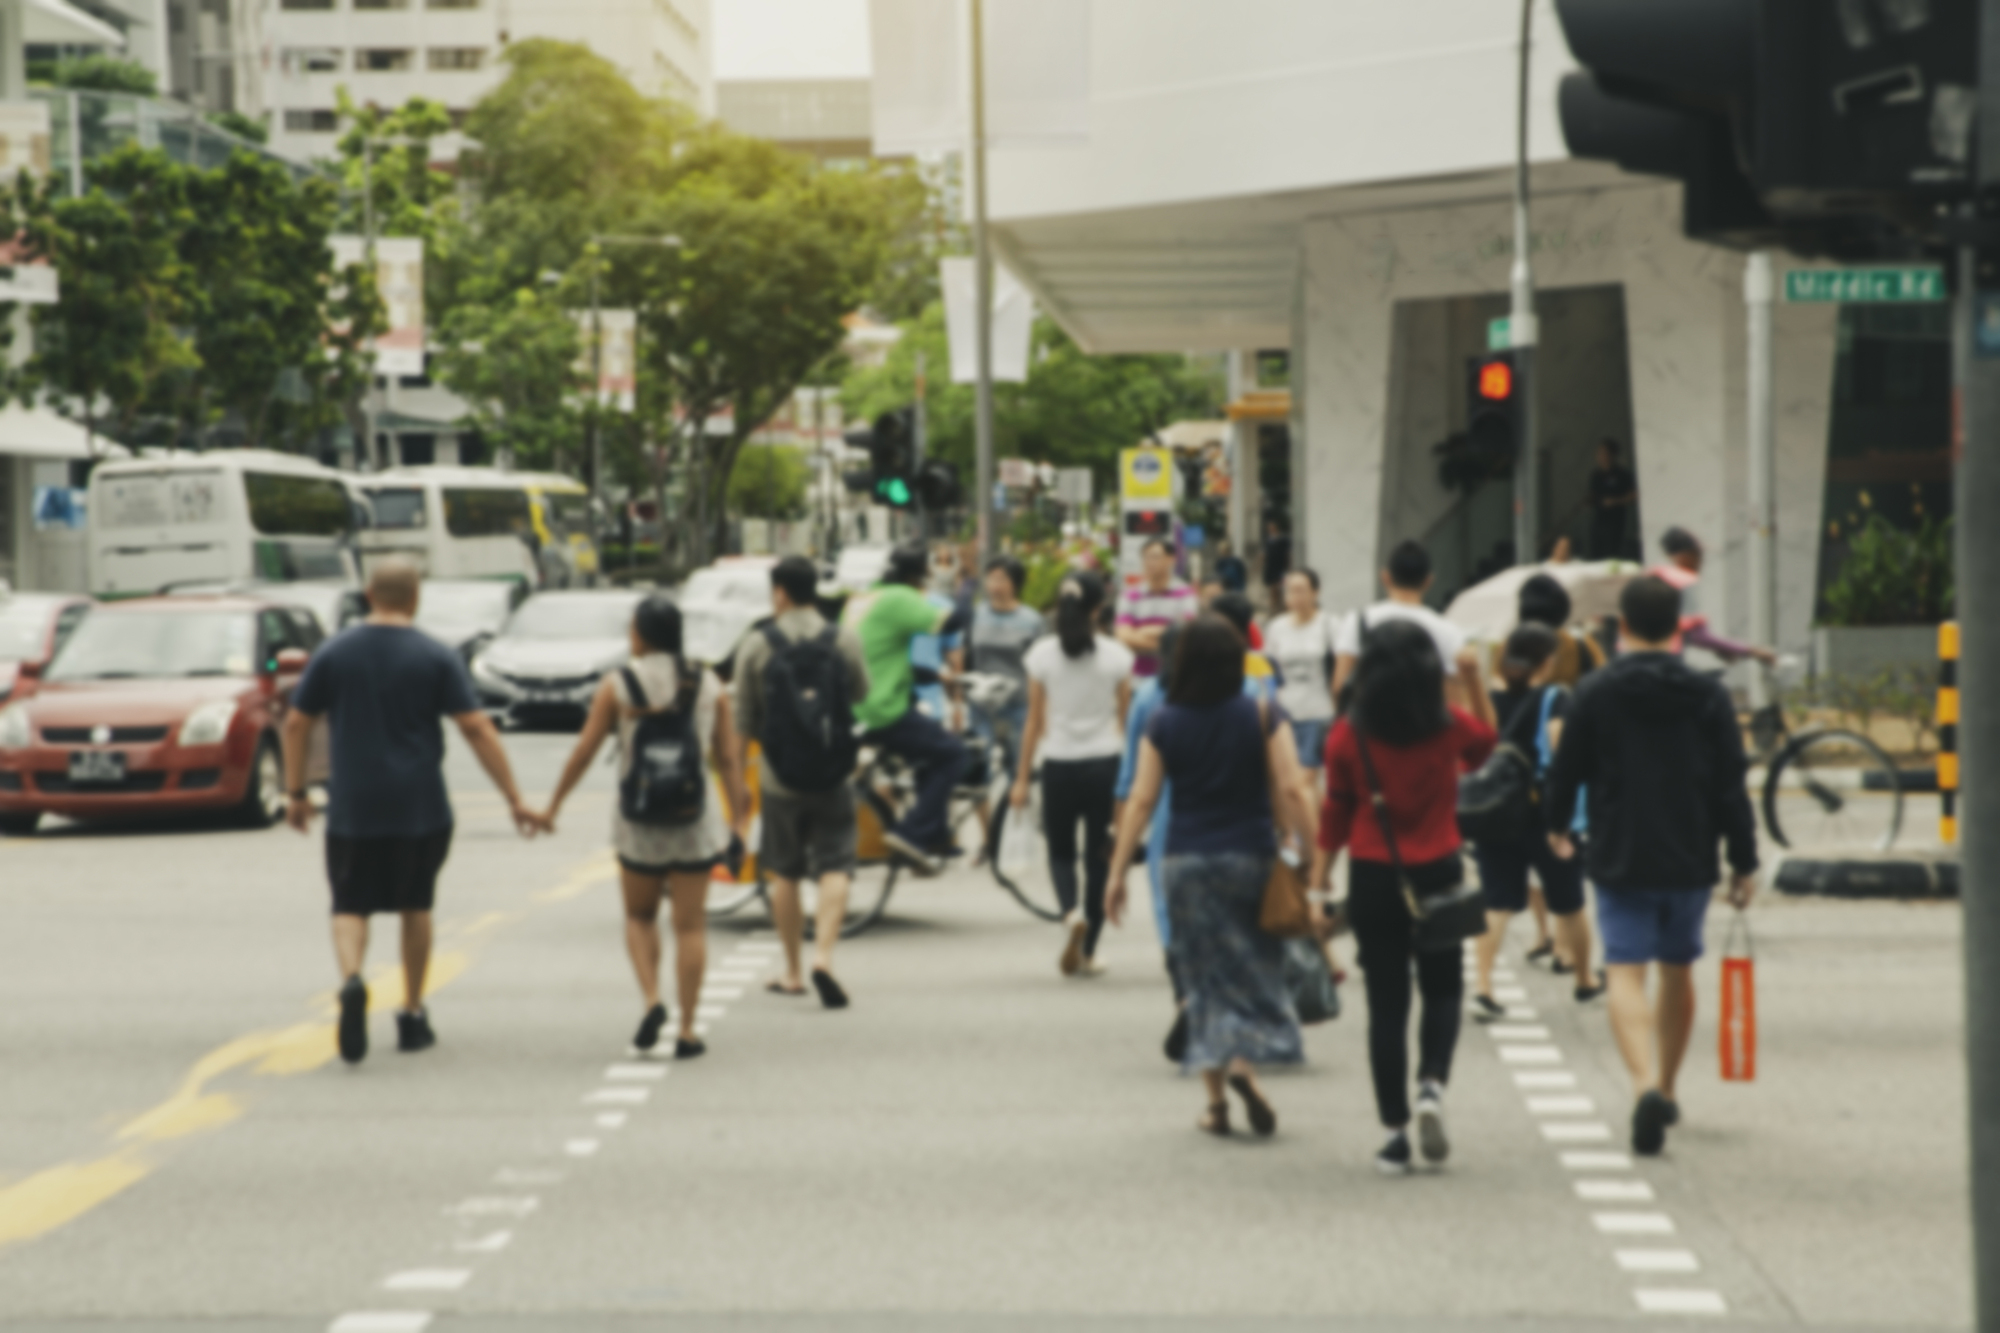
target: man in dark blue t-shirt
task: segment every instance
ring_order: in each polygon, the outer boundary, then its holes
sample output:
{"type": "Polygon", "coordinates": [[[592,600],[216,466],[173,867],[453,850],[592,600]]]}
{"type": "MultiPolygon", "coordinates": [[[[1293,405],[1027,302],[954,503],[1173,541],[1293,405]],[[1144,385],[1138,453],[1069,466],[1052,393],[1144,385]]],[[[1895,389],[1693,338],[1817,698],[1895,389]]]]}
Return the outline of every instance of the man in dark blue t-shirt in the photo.
{"type": "Polygon", "coordinates": [[[300,682],[284,727],[289,824],[305,834],[314,813],[304,787],[310,730],[320,717],[330,718],[331,768],[326,860],[332,895],[334,947],[342,978],[338,1040],[341,1057],[352,1064],[366,1056],[368,992],[360,976],[372,913],[393,911],[401,916],[406,1005],[397,1015],[400,1051],[420,1051],[436,1043],[422,1000],[431,946],[435,881],[449,851],[454,819],[442,774],[444,717],[450,717],[504,796],[523,836],[532,836],[542,824],[522,803],[495,726],[481,709],[460,657],[413,626],[421,578],[414,564],[393,558],[373,567],[367,587],[372,614],[319,649],[300,682]]]}

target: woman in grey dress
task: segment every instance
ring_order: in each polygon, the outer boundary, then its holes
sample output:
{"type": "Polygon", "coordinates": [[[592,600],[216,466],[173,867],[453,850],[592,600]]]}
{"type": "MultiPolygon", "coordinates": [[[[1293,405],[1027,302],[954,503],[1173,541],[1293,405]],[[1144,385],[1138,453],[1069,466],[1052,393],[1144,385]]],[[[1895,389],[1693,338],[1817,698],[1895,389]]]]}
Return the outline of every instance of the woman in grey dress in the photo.
{"type": "Polygon", "coordinates": [[[1243,1099],[1252,1130],[1261,1136],[1275,1132],[1276,1116],[1256,1083],[1254,1066],[1301,1061],[1302,1043],[1294,1006],[1281,974],[1282,941],[1260,929],[1261,902],[1274,857],[1274,819],[1304,848],[1310,847],[1315,825],[1289,724],[1279,709],[1243,694],[1246,642],[1231,624],[1207,613],[1181,630],[1167,674],[1167,701],[1148,722],[1111,867],[1107,915],[1120,923],[1126,901],[1125,876],[1166,780],[1174,786],[1163,868],[1175,971],[1187,989],[1188,1035],[1182,1066],[1203,1076],[1209,1104],[1197,1127],[1220,1136],[1230,1132],[1226,1086],[1243,1099]]]}
{"type": "Polygon", "coordinates": [[[663,594],[651,595],[637,607],[630,630],[632,658],[626,667],[607,673],[597,689],[584,727],[543,817],[550,830],[563,804],[614,729],[619,739],[621,780],[632,762],[634,733],[642,714],[692,708],[700,745],[720,773],[728,804],[726,811],[710,791],[698,818],[685,825],[663,826],[633,823],[613,804],[613,841],[621,871],[627,946],[647,1009],[632,1044],[642,1053],[653,1049],[669,1016],[660,996],[661,937],[658,918],[663,898],[670,902],[675,944],[679,1019],[675,1058],[693,1058],[706,1050],[694,1028],[706,957],[706,895],[712,872],[727,856],[732,832],[730,812],[736,812],[734,833],[741,837],[748,825],[748,802],[731,721],[729,694],[713,674],[683,658],[680,609],[663,594]],[[629,670],[644,699],[634,699],[625,677],[629,670]]]}

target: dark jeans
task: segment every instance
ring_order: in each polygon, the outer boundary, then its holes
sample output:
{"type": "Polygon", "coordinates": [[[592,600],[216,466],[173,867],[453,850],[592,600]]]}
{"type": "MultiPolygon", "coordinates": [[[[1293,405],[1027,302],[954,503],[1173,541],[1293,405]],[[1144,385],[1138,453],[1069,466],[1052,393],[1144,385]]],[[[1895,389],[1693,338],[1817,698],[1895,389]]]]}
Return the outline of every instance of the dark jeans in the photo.
{"type": "Polygon", "coordinates": [[[1120,758],[1116,755],[1082,760],[1045,760],[1041,768],[1044,833],[1047,841],[1050,870],[1059,905],[1066,915],[1078,904],[1077,829],[1080,820],[1084,830],[1084,914],[1087,925],[1085,953],[1093,956],[1105,917],[1105,899],[1112,846],[1111,823],[1120,758]]]}
{"type": "Polygon", "coordinates": [[[1418,1079],[1447,1083],[1459,1031],[1463,999],[1462,946],[1421,952],[1412,947],[1413,924],[1391,866],[1356,859],[1351,862],[1348,917],[1356,938],[1368,1001],[1370,1065],[1381,1124],[1394,1130],[1410,1123],[1408,1033],[1412,1004],[1412,968],[1423,1002],[1419,1031],[1418,1079]]]}
{"type": "Polygon", "coordinates": [[[869,732],[863,739],[910,763],[915,771],[916,801],[892,831],[925,851],[943,850],[949,838],[948,812],[951,793],[966,765],[968,754],[963,744],[935,720],[913,706],[889,726],[869,732]]]}

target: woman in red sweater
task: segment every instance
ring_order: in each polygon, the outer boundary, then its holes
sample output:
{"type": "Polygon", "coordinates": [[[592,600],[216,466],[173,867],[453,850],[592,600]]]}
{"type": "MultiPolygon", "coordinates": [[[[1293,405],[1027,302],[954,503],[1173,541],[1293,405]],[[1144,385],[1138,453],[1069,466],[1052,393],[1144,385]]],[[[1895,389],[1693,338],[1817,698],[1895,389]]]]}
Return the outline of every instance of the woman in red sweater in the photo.
{"type": "Polygon", "coordinates": [[[1447,881],[1449,866],[1423,871],[1434,862],[1458,863],[1461,841],[1456,822],[1457,784],[1461,773],[1484,762],[1497,744],[1490,703],[1470,657],[1457,664],[1481,716],[1446,706],[1443,665],[1428,633],[1410,621],[1388,621],[1370,630],[1358,663],[1352,707],[1336,723],[1328,738],[1325,768],[1327,786],[1312,882],[1324,891],[1330,883],[1332,862],[1344,846],[1351,855],[1346,915],[1356,937],[1368,1001],[1371,1070],[1381,1122],[1391,1133],[1376,1162],[1389,1175],[1412,1170],[1407,1032],[1412,1001],[1412,962],[1423,999],[1415,1117],[1421,1154],[1428,1163],[1442,1163],[1450,1151],[1443,1120],[1443,1096],[1458,1035],[1463,997],[1462,946],[1420,951],[1382,828],[1386,817],[1403,864],[1423,883],[1447,881]],[[1362,750],[1363,745],[1382,791],[1377,805],[1362,750]]]}

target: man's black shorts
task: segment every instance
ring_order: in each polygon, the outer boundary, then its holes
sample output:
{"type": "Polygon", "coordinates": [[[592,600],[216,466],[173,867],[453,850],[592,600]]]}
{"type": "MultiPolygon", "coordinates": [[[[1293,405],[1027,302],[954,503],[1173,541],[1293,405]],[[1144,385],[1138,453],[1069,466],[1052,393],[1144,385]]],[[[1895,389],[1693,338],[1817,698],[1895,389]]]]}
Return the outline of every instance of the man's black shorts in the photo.
{"type": "Polygon", "coordinates": [[[326,863],[332,893],[333,915],[365,915],[433,910],[436,879],[447,858],[453,832],[450,827],[433,834],[400,837],[350,838],[329,833],[325,839],[326,863]]]}

